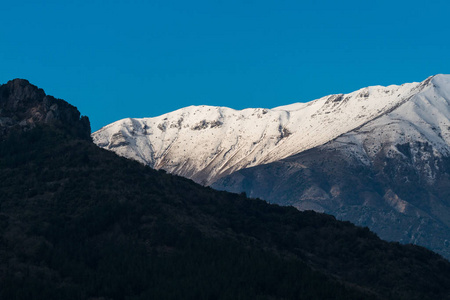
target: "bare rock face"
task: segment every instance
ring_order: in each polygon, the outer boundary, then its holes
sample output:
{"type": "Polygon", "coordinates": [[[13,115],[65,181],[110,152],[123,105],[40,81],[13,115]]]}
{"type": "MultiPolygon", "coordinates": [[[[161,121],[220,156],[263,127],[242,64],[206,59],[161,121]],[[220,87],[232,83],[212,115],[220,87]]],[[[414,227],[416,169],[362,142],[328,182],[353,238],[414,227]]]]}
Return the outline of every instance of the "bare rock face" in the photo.
{"type": "Polygon", "coordinates": [[[43,90],[31,84],[27,80],[21,79],[14,79],[0,86],[0,140],[7,136],[13,130],[18,130],[27,131],[39,125],[46,124],[55,126],[64,130],[80,138],[86,139],[90,139],[90,124],[87,116],[81,116],[77,108],[64,101],[45,94],[43,90]]]}

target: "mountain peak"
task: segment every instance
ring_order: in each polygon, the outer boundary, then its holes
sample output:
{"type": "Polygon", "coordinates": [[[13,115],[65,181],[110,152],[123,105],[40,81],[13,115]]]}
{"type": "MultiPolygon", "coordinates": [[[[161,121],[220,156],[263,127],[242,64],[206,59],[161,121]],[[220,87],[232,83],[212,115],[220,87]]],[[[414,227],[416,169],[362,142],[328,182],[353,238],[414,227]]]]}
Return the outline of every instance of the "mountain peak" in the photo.
{"type": "Polygon", "coordinates": [[[88,118],[84,116],[80,117],[80,113],[76,108],[65,101],[45,94],[43,90],[34,85],[30,84],[28,80],[24,79],[14,79],[0,86],[0,138],[4,137],[14,130],[26,131],[39,125],[45,124],[55,126],[84,139],[90,139],[90,124],[88,118]]]}
{"type": "Polygon", "coordinates": [[[29,81],[25,79],[21,79],[17,78],[9,81],[5,84],[0,87],[2,92],[0,96],[2,106],[4,105],[4,101],[8,101],[7,105],[14,107],[18,106],[20,102],[28,102],[34,99],[45,98],[45,92],[37,87],[29,83],[29,81]]]}
{"type": "Polygon", "coordinates": [[[440,87],[442,86],[446,86],[450,85],[450,75],[446,74],[438,74],[429,78],[431,78],[432,85],[433,84],[436,88],[436,86],[440,87]]]}
{"type": "Polygon", "coordinates": [[[11,80],[6,83],[6,85],[13,87],[14,86],[20,87],[21,86],[23,87],[29,85],[37,89],[37,87],[31,84],[30,83],[28,80],[20,78],[16,78],[12,80],[11,80]]]}

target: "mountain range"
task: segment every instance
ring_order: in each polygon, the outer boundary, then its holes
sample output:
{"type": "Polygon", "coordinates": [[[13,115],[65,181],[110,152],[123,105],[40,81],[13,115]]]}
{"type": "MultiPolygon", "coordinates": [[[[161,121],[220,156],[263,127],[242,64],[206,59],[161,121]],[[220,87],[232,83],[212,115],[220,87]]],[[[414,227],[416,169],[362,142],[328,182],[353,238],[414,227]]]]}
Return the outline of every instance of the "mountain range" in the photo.
{"type": "Polygon", "coordinates": [[[188,179],[156,170],[98,147],[91,141],[89,119],[80,115],[75,107],[62,100],[49,96],[25,80],[17,79],[0,86],[0,267],[0,299],[227,299],[450,299],[450,263],[441,256],[422,247],[383,241],[368,229],[337,220],[330,215],[270,204],[260,200],[201,186],[188,179]]]}
{"type": "Polygon", "coordinates": [[[421,82],[399,85],[367,87],[348,94],[331,95],[306,103],[300,103],[269,109],[260,108],[237,111],[226,107],[191,106],[154,118],[135,119],[129,118],[108,125],[92,134],[94,142],[101,147],[155,168],[192,179],[200,184],[238,193],[245,192],[248,196],[283,205],[291,205],[301,210],[312,210],[333,214],[338,218],[371,228],[384,239],[423,245],[450,258],[450,75],[435,75],[421,82]]]}

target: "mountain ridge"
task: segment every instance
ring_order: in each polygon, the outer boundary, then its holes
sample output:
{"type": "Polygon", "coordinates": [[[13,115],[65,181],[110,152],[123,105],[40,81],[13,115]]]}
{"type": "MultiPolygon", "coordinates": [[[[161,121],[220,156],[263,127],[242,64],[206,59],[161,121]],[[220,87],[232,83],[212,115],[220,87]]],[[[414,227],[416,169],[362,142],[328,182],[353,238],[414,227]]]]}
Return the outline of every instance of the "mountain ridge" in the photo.
{"type": "Polygon", "coordinates": [[[409,97],[429,84],[432,79],[443,75],[428,78],[422,83],[414,83],[397,86],[393,85],[386,87],[379,86],[364,88],[349,94],[339,94],[327,96],[307,103],[296,104],[269,109],[257,108],[238,111],[226,107],[191,106],[155,118],[133,119],[124,119],[108,125],[92,134],[94,141],[100,146],[126,157],[135,159],[158,169],[162,168],[172,173],[187,177],[205,185],[211,184],[221,177],[243,168],[275,161],[325,143],[338,136],[352,130],[408,101],[409,97]],[[357,105],[357,111],[352,107],[357,105]]]}

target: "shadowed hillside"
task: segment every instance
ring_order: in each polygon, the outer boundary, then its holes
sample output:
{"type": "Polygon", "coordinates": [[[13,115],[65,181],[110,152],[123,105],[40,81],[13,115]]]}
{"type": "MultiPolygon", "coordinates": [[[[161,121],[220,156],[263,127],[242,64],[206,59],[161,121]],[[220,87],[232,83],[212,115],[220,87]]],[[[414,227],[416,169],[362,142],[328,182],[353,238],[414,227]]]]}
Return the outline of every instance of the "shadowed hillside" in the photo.
{"type": "MultiPolygon", "coordinates": [[[[340,222],[328,215],[311,212],[299,212],[295,208],[272,205],[240,195],[217,191],[200,186],[189,180],[157,171],[98,148],[84,135],[68,129],[67,122],[36,122],[32,127],[14,126],[8,129],[0,143],[0,299],[450,299],[450,263],[440,256],[421,247],[384,242],[366,228],[357,227],[347,222],[340,222]]],[[[88,119],[78,117],[75,125],[88,119]]],[[[0,108],[6,101],[0,97],[0,108]]]]}

